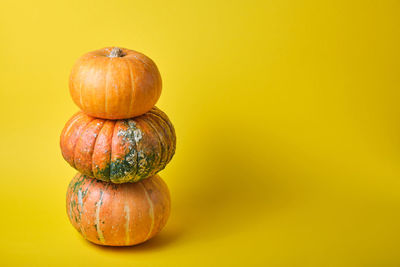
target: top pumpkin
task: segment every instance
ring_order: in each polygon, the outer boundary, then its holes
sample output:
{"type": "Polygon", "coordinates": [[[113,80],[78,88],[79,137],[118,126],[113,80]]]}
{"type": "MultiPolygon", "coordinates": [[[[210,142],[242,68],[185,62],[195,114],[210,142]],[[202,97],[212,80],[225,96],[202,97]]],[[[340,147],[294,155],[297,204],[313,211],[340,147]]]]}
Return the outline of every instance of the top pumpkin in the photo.
{"type": "Polygon", "coordinates": [[[160,96],[162,86],[160,74],[156,65],[150,58],[138,52],[123,48],[113,47],[109,47],[84,54],[75,64],[70,75],[69,86],[71,95],[74,101],[82,111],[91,116],[106,119],[125,119],[135,117],[143,114],[150,110],[156,103],[160,96]]]}

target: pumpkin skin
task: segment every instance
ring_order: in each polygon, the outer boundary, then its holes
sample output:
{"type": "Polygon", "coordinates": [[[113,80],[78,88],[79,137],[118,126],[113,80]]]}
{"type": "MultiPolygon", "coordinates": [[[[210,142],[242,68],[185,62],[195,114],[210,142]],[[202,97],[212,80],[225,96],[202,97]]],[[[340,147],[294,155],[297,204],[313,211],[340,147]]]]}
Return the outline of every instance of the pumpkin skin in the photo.
{"type": "Polygon", "coordinates": [[[82,112],[76,113],[66,124],[61,134],[60,141],[60,145],[63,157],[71,166],[83,174],[105,181],[115,183],[135,182],[154,175],[165,167],[175,153],[176,141],[175,131],[173,126],[166,114],[156,107],[153,107],[150,111],[138,117],[124,120],[109,120],[96,118],[89,116],[82,112]]]}
{"type": "Polygon", "coordinates": [[[162,87],[161,77],[157,67],[153,61],[145,55],[135,51],[123,48],[109,47],[87,53],[80,58],[73,67],[70,75],[69,84],[70,93],[74,102],[88,115],[100,118],[111,119],[125,119],[141,115],[148,111],[155,105],[159,98],[161,93],[162,87]]]}
{"type": "Polygon", "coordinates": [[[170,212],[170,196],[168,188],[164,181],[157,175],[151,177],[137,183],[113,184],[97,180],[78,173],[71,181],[68,188],[66,202],[66,207],[68,216],[71,223],[81,234],[87,240],[100,245],[115,246],[128,246],[141,243],[155,236],[165,225],[168,219],[170,212]]]}

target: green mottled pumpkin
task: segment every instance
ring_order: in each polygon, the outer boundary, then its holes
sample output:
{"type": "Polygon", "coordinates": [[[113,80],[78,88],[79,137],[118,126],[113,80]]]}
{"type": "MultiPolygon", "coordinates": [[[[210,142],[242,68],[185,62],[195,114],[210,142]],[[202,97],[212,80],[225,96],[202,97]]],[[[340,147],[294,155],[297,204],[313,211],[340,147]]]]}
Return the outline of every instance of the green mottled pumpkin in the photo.
{"type": "Polygon", "coordinates": [[[69,164],[83,174],[93,177],[100,180],[116,183],[136,182],[154,175],[164,168],[174,155],[176,144],[176,139],[174,127],[168,118],[166,114],[156,107],[153,107],[150,111],[140,116],[129,119],[115,120],[100,119],[89,116],[82,112],[76,113],[66,124],[62,132],[60,140],[60,145],[63,157],[69,164]]]}

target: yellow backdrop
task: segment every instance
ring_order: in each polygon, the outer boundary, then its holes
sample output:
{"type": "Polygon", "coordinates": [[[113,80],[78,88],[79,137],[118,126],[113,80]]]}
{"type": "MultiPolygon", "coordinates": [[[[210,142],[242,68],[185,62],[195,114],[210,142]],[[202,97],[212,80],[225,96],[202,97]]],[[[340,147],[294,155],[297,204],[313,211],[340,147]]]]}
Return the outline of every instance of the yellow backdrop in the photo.
{"type": "Polygon", "coordinates": [[[80,0],[52,1],[2,0],[0,11],[0,98],[1,104],[0,159],[1,165],[0,194],[1,212],[0,257],[3,265],[128,266],[221,266],[227,265],[302,266],[400,266],[400,80],[400,1],[212,1],[84,1],[80,0]],[[77,109],[69,96],[68,77],[74,61],[86,52],[114,44],[143,52],[157,63],[163,78],[163,92],[157,105],[168,114],[175,126],[178,138],[176,155],[161,175],[170,187],[173,204],[169,223],[159,236],[144,244],[130,248],[104,248],[85,242],[70,224],[65,211],[65,191],[75,172],[62,158],[59,147],[59,135],[64,124],[77,109]]]}

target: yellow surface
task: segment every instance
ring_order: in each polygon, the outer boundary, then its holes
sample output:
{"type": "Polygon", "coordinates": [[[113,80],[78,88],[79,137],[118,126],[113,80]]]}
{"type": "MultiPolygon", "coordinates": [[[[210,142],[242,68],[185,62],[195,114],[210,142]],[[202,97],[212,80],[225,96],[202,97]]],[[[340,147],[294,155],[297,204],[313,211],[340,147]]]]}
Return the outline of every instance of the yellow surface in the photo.
{"type": "Polygon", "coordinates": [[[192,1],[6,1],[0,3],[0,109],[1,113],[0,152],[1,172],[0,187],[1,219],[0,251],[1,265],[48,266],[227,266],[231,265],[298,266],[400,266],[400,1],[192,1]],[[62,158],[58,143],[62,126],[77,109],[69,96],[67,80],[74,61],[86,52],[113,44],[141,51],[151,57],[158,65],[163,78],[163,92],[158,106],[166,112],[175,125],[178,137],[177,154],[161,175],[170,187],[173,203],[171,217],[167,226],[159,236],[141,246],[119,249],[98,247],[85,242],[69,223],[64,207],[66,187],[75,172],[62,158]]]}

